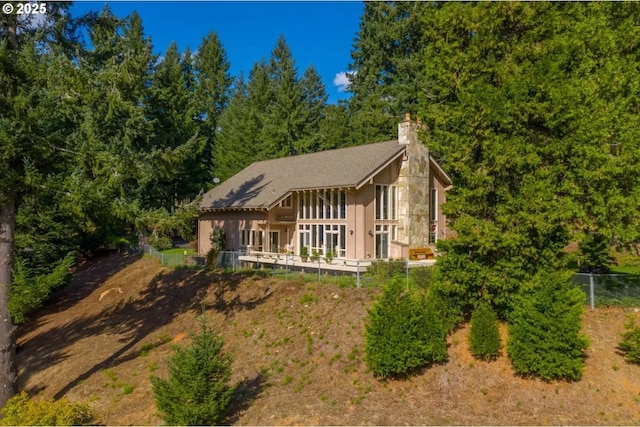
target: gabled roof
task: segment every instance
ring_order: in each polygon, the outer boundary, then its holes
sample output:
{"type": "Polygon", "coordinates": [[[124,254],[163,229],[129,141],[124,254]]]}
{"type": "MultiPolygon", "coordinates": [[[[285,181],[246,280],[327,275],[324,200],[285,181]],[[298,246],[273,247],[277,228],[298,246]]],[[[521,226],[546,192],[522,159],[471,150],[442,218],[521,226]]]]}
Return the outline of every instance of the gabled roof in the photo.
{"type": "Polygon", "coordinates": [[[200,206],[202,210],[233,209],[269,209],[293,191],[328,188],[359,188],[386,166],[405,152],[406,145],[399,144],[397,140],[383,142],[318,152],[257,162],[252,164],[205,194],[200,206]]]}

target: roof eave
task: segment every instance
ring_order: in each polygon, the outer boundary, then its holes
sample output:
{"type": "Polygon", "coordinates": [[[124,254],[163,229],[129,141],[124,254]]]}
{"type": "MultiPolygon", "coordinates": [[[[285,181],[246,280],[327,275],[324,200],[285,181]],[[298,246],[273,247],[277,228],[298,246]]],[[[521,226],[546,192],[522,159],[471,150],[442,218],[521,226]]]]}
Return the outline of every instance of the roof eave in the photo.
{"type": "Polygon", "coordinates": [[[401,156],[405,154],[406,150],[406,146],[401,146],[400,150],[377,168],[355,185],[355,189],[358,190],[363,186],[370,180],[401,156]]]}

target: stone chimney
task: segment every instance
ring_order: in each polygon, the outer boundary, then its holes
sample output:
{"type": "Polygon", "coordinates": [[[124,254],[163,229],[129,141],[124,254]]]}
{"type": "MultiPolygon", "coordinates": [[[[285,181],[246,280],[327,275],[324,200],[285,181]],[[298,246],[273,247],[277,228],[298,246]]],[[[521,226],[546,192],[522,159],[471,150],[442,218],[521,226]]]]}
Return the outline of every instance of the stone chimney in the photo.
{"type": "Polygon", "coordinates": [[[406,146],[406,154],[401,165],[397,183],[398,193],[398,226],[397,241],[407,245],[411,248],[420,248],[428,246],[429,230],[429,154],[427,146],[421,143],[418,138],[418,130],[422,125],[418,122],[412,121],[408,112],[403,122],[398,124],[398,143],[406,146]]]}
{"type": "Polygon", "coordinates": [[[411,120],[410,113],[406,113],[404,121],[398,124],[398,140],[399,144],[404,145],[416,144],[418,141],[418,137],[417,132],[419,127],[419,123],[411,120]]]}

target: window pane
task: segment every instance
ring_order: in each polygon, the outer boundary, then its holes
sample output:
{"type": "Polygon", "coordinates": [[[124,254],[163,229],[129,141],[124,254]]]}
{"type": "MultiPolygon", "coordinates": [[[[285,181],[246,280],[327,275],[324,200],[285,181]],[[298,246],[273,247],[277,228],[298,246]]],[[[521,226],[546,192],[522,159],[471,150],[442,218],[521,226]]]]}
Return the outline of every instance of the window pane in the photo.
{"type": "Polygon", "coordinates": [[[340,193],[341,203],[340,201],[341,206],[340,213],[340,218],[342,219],[346,219],[346,192],[343,190],[341,190],[340,193]]]}
{"type": "Polygon", "coordinates": [[[392,186],[391,188],[390,186],[391,196],[391,207],[390,205],[391,211],[391,219],[397,219],[396,216],[396,196],[397,188],[396,186],[392,186]]]}
{"type": "Polygon", "coordinates": [[[375,197],[375,208],[376,214],[374,218],[378,220],[381,219],[381,210],[382,204],[381,199],[382,201],[381,192],[381,186],[376,185],[375,190],[376,194],[375,197]]]}

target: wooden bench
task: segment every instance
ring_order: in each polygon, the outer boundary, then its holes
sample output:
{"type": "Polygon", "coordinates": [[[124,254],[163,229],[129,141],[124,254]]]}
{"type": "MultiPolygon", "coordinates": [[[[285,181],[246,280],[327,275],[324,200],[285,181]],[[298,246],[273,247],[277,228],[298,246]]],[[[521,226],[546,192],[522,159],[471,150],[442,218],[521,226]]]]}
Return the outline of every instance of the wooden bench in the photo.
{"type": "Polygon", "coordinates": [[[427,248],[417,248],[409,249],[409,259],[412,260],[420,260],[431,259],[435,258],[435,256],[433,252],[430,248],[426,247],[427,248]]]}

